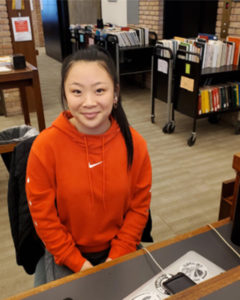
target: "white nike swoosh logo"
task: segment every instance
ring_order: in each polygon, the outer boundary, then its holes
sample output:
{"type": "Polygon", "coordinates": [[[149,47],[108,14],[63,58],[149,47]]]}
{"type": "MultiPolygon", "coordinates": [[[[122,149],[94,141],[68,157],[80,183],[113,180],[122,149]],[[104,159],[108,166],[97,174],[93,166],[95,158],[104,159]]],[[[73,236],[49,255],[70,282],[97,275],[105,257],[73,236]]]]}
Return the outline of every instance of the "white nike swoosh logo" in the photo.
{"type": "Polygon", "coordinates": [[[92,164],[89,162],[88,164],[89,168],[92,168],[96,166],[101,164],[103,162],[101,161],[98,162],[94,164],[92,164]]]}

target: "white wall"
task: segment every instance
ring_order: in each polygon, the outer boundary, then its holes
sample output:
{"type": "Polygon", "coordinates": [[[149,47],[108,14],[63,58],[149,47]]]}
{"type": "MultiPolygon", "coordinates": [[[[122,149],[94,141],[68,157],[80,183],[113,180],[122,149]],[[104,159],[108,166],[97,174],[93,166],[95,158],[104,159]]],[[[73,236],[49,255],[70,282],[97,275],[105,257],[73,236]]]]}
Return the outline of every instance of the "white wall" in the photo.
{"type": "Polygon", "coordinates": [[[101,0],[102,2],[102,18],[104,23],[110,23],[121,26],[127,26],[127,0],[114,0],[117,2],[110,2],[107,0],[101,0]]]}

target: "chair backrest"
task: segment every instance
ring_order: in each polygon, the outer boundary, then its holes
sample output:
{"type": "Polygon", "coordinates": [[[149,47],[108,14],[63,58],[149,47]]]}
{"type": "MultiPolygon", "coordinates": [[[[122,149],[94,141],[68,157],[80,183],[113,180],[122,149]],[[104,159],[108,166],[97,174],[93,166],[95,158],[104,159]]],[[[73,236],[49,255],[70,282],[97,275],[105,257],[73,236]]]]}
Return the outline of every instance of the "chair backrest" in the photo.
{"type": "Polygon", "coordinates": [[[31,148],[32,144],[36,137],[36,136],[27,139],[19,143],[14,149],[12,155],[8,188],[8,208],[11,231],[16,253],[16,258],[18,265],[22,265],[28,274],[34,274],[36,266],[40,258],[44,253],[44,247],[42,242],[38,236],[35,230],[28,206],[25,189],[25,182],[27,161],[31,148]]]}

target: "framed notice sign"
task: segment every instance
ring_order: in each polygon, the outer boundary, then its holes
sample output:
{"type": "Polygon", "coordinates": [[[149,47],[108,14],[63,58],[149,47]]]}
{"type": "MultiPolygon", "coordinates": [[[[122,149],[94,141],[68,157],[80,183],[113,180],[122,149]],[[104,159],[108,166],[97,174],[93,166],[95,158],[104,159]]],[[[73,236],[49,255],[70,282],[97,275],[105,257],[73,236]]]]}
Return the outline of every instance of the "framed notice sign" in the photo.
{"type": "Polygon", "coordinates": [[[26,41],[31,41],[32,39],[32,34],[31,30],[30,21],[29,17],[15,17],[11,18],[12,22],[13,32],[15,42],[26,41]]]}

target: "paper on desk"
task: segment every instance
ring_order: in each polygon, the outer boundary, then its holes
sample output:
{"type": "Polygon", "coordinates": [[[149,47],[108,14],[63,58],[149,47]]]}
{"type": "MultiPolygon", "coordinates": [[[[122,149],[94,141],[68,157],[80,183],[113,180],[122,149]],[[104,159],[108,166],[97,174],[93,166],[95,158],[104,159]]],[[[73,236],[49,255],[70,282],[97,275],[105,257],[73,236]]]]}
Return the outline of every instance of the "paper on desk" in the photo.
{"type": "Polygon", "coordinates": [[[0,72],[7,72],[11,70],[9,67],[5,66],[0,66],[0,72]]]}
{"type": "Polygon", "coordinates": [[[194,251],[188,251],[187,253],[165,268],[165,272],[161,272],[156,275],[130,294],[122,300],[142,300],[146,299],[153,300],[162,300],[167,298],[170,296],[167,292],[162,284],[165,281],[174,274],[181,272],[185,274],[193,280],[197,284],[215,276],[225,271],[215,264],[199,254],[194,251]]]}
{"type": "Polygon", "coordinates": [[[12,59],[11,56],[0,56],[0,63],[11,63],[12,59]]]}

